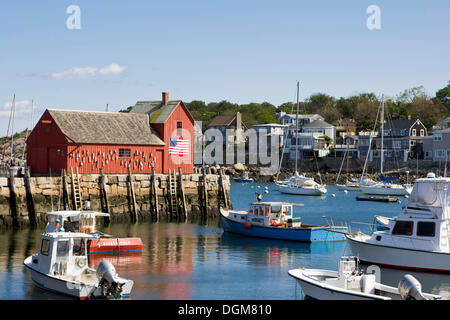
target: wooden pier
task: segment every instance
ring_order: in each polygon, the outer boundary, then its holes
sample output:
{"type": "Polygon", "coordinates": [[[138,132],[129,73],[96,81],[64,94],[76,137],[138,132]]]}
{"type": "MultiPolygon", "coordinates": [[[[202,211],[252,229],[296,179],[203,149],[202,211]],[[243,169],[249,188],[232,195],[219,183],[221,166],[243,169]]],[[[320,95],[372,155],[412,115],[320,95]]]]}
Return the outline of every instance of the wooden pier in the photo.
{"type": "Polygon", "coordinates": [[[398,202],[398,197],[386,196],[367,195],[363,195],[361,196],[357,196],[356,199],[358,201],[369,201],[384,202],[388,202],[392,203],[394,202],[398,202]]]}

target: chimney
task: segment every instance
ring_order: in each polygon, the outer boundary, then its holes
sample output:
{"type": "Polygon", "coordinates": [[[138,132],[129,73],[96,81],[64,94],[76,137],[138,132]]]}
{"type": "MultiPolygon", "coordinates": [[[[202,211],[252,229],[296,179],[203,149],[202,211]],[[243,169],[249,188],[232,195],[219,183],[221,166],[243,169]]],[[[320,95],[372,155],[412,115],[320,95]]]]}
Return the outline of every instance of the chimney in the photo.
{"type": "Polygon", "coordinates": [[[166,105],[169,99],[169,93],[167,92],[162,92],[162,104],[165,105],[166,105]]]}
{"type": "Polygon", "coordinates": [[[411,120],[411,115],[408,115],[407,119],[410,120],[411,120]]]}

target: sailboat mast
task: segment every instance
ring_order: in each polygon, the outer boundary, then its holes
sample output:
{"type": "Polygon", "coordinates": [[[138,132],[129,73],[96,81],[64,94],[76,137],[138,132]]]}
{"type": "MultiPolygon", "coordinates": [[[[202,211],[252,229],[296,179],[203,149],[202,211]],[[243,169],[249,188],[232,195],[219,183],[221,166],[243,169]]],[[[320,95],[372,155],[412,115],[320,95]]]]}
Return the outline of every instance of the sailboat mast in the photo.
{"type": "Polygon", "coordinates": [[[297,173],[297,169],[298,153],[298,124],[299,106],[299,83],[297,80],[297,104],[296,121],[296,133],[295,140],[296,144],[295,147],[296,151],[295,164],[295,173],[297,173]]]}
{"type": "Polygon", "coordinates": [[[383,170],[384,152],[384,118],[383,120],[384,114],[384,95],[382,95],[382,103],[381,122],[381,155],[380,174],[383,174],[383,170]]]}
{"type": "Polygon", "coordinates": [[[14,150],[14,128],[15,110],[15,95],[14,93],[12,108],[12,115],[11,132],[11,162],[10,164],[11,166],[15,164],[13,164],[14,150]]]}

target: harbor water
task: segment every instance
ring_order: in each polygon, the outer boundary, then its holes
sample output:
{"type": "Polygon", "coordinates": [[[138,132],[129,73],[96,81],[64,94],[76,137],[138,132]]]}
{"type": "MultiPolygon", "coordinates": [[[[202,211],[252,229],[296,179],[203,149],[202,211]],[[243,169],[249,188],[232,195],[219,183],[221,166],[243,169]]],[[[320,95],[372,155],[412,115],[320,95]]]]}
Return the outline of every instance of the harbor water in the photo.
{"type": "MultiPolygon", "coordinates": [[[[141,237],[143,242],[143,253],[108,255],[92,255],[90,263],[95,267],[103,258],[112,261],[121,277],[134,280],[134,287],[130,299],[217,299],[284,300],[303,299],[301,288],[288,274],[288,270],[299,267],[337,270],[338,259],[344,254],[350,253],[346,242],[324,243],[311,244],[252,238],[222,232],[219,218],[207,221],[180,223],[156,223],[114,224],[99,228],[102,232],[122,237],[141,237]]],[[[408,199],[400,198],[401,203],[387,203],[364,201],[356,201],[355,197],[361,193],[338,191],[335,186],[329,186],[327,195],[320,197],[307,197],[281,194],[275,185],[262,183],[242,184],[233,183],[231,187],[231,198],[234,209],[247,210],[249,202],[256,201],[255,192],[262,193],[264,201],[285,201],[305,204],[294,208],[294,216],[300,217],[304,223],[346,225],[353,231],[370,232],[374,215],[395,216],[408,199]]],[[[23,260],[38,251],[43,229],[10,230],[0,233],[0,299],[70,299],[64,296],[45,291],[34,286],[30,276],[23,266],[23,260]]],[[[422,283],[423,291],[441,295],[450,300],[450,275],[411,272],[381,268],[381,282],[395,287],[403,274],[410,273],[422,283]]]]}

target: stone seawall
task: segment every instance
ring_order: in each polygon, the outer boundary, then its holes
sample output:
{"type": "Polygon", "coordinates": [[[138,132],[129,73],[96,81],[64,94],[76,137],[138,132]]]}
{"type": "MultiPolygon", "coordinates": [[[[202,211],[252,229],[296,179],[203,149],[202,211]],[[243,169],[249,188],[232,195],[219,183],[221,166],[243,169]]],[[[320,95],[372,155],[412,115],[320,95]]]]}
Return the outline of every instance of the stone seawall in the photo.
{"type": "MultiPolygon", "coordinates": [[[[153,197],[152,175],[137,175],[131,175],[132,186],[129,184],[129,175],[104,175],[104,184],[100,175],[79,175],[81,198],[84,209],[106,212],[110,213],[112,222],[142,221],[156,218],[164,220],[173,219],[170,203],[169,175],[165,174],[154,174],[157,198],[153,197]],[[104,204],[105,194],[107,201],[107,208],[104,204]],[[159,210],[153,207],[156,202],[159,210]],[[154,213],[158,211],[158,217],[154,213]]],[[[66,176],[68,202],[64,200],[64,180],[60,177],[31,177],[27,193],[27,179],[23,177],[15,177],[11,185],[10,177],[0,177],[0,227],[24,227],[32,225],[42,225],[46,223],[45,213],[54,210],[64,210],[64,203],[67,209],[74,209],[74,203],[70,177],[66,176]]],[[[200,174],[181,175],[185,201],[177,200],[178,213],[182,212],[185,206],[186,215],[179,214],[175,217],[177,220],[189,218],[200,218],[206,216],[218,216],[218,209],[220,204],[229,203],[230,179],[228,175],[200,174]],[[206,177],[206,196],[203,187],[203,181],[206,177]]],[[[179,174],[176,178],[179,194],[179,174]]]]}

